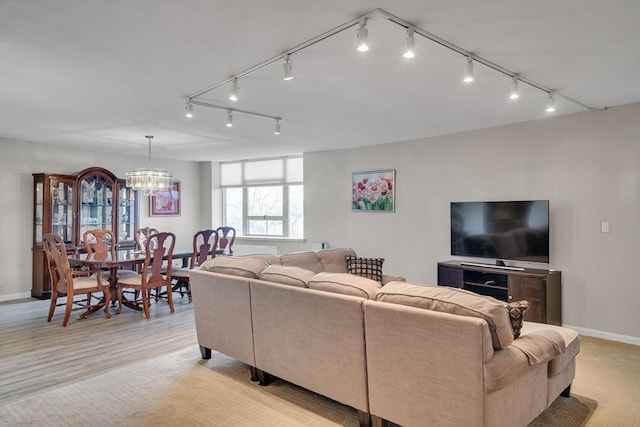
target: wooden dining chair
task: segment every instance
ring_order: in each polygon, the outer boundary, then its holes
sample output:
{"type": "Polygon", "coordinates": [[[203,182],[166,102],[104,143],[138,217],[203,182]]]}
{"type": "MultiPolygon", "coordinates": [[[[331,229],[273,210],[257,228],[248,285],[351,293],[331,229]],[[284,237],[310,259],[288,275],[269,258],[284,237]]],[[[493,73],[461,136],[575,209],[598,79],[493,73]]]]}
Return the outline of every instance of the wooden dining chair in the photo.
{"type": "Polygon", "coordinates": [[[141,251],[145,251],[145,243],[150,235],[159,233],[159,230],[151,227],[140,228],[135,230],[134,237],[137,249],[141,251]]]}
{"type": "Polygon", "coordinates": [[[111,318],[106,301],[111,300],[111,295],[109,283],[102,280],[101,275],[89,276],[90,271],[72,270],[70,266],[64,241],[61,236],[49,233],[43,235],[43,246],[47,260],[47,264],[52,286],[51,301],[47,321],[51,322],[56,306],[66,306],[62,324],[63,327],[67,325],[71,312],[82,309],[87,310],[78,317],[83,319],[90,311],[99,309],[104,303],[105,317],[111,318]],[[91,305],[91,294],[97,292],[104,292],[104,302],[91,305]],[[58,298],[66,295],[66,301],[58,304],[58,298]],[[78,295],[82,295],[86,298],[79,300],[74,299],[78,295]]]}
{"type": "Polygon", "coordinates": [[[221,226],[216,229],[216,231],[218,234],[218,247],[216,250],[216,255],[233,255],[233,246],[235,239],[236,232],[235,228],[228,226],[221,226]]]}
{"type": "Polygon", "coordinates": [[[172,270],[172,278],[177,281],[173,287],[173,291],[179,292],[182,298],[186,292],[191,303],[192,299],[189,284],[189,270],[197,267],[201,265],[207,260],[215,257],[218,241],[218,234],[216,230],[210,229],[199,231],[193,235],[193,252],[189,262],[189,266],[185,268],[180,268],[172,270]]]}
{"type": "MultiPolygon", "coordinates": [[[[111,230],[105,229],[89,229],[84,232],[82,239],[87,253],[91,254],[96,257],[106,257],[108,253],[115,257],[116,245],[116,240],[115,235],[111,230]]],[[[117,274],[117,278],[129,277],[137,275],[137,273],[131,269],[131,265],[129,268],[119,268],[117,274]]],[[[101,272],[103,276],[103,280],[110,280],[110,275],[108,271],[101,272]]],[[[110,285],[115,286],[115,282],[110,285]]]]}
{"type": "Polygon", "coordinates": [[[149,235],[145,242],[145,259],[141,273],[131,277],[126,277],[118,280],[117,292],[118,306],[116,314],[120,313],[122,309],[122,295],[123,289],[132,289],[140,292],[135,294],[133,303],[139,310],[141,308],[146,318],[149,319],[150,291],[155,288],[157,296],[162,291],[162,287],[166,287],[167,295],[167,300],[172,314],[174,312],[174,308],[171,289],[172,273],[172,256],[175,244],[175,234],[167,232],[162,232],[149,235]],[[166,273],[163,269],[164,261],[167,260],[166,273]]]}

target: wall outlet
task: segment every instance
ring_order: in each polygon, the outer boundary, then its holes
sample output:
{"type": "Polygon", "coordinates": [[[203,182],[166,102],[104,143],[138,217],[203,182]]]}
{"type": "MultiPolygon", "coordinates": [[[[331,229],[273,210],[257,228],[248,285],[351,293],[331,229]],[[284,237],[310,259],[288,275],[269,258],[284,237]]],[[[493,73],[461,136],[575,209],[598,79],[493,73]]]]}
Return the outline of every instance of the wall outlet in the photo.
{"type": "Polygon", "coordinates": [[[600,228],[600,232],[603,233],[609,233],[609,222],[607,221],[601,221],[600,228]]]}

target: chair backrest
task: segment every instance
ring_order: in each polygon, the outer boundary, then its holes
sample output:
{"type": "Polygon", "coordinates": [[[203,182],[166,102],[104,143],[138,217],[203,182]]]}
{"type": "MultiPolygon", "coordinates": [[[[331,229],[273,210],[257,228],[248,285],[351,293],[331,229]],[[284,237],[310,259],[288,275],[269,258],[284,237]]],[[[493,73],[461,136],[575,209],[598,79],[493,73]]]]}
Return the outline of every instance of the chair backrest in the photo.
{"type": "Polygon", "coordinates": [[[73,281],[70,264],[69,264],[65,245],[62,237],[55,234],[48,233],[43,235],[43,247],[48,261],[47,264],[53,289],[62,294],[73,294],[73,281]]]}
{"type": "Polygon", "coordinates": [[[193,253],[190,262],[190,268],[194,268],[204,263],[209,257],[214,258],[218,243],[218,234],[216,230],[209,229],[203,230],[196,232],[193,239],[193,253]]]}
{"type": "Polygon", "coordinates": [[[137,248],[137,249],[142,251],[145,250],[145,243],[150,235],[159,233],[159,230],[149,227],[143,227],[145,228],[140,228],[136,230],[134,236],[137,248]]]}
{"type": "Polygon", "coordinates": [[[216,251],[217,254],[224,254],[233,255],[233,246],[235,239],[236,232],[235,228],[227,226],[221,226],[216,229],[218,236],[218,248],[216,251]]]}
{"type": "Polygon", "coordinates": [[[142,286],[148,288],[153,288],[165,285],[171,286],[172,256],[175,244],[175,234],[167,232],[162,232],[149,235],[146,240],[145,245],[145,259],[142,272],[142,286]],[[166,273],[162,274],[165,259],[166,261],[166,273]]]}
{"type": "Polygon", "coordinates": [[[108,253],[113,254],[115,250],[116,241],[114,233],[110,230],[104,229],[91,229],[84,232],[82,237],[87,253],[92,254],[98,257],[106,256],[108,253]]]}

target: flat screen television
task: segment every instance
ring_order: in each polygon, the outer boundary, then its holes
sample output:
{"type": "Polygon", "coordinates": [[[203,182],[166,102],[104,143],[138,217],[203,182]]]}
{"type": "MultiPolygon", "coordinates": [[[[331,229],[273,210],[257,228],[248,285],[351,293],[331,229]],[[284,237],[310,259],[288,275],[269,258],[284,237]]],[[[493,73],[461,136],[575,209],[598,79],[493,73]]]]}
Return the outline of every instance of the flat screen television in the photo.
{"type": "Polygon", "coordinates": [[[455,256],[490,258],[498,260],[511,260],[532,262],[549,263],[549,200],[533,200],[531,201],[495,201],[473,202],[451,202],[450,214],[451,234],[451,254],[455,256]]]}

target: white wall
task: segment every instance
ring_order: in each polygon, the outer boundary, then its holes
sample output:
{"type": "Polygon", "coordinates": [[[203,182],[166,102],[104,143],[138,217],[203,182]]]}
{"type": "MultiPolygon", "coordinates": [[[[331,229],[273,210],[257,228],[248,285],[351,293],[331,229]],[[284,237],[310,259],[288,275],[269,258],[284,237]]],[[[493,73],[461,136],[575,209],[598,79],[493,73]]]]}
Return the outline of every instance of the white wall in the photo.
{"type": "Polygon", "coordinates": [[[349,150],[309,153],[304,156],[305,188],[305,234],[308,241],[328,241],[332,247],[351,246],[359,255],[385,257],[384,272],[404,275],[410,281],[433,284],[437,282],[437,261],[450,259],[449,206],[450,201],[536,199],[549,199],[551,220],[551,267],[562,271],[563,323],[587,331],[604,332],[611,338],[640,343],[640,313],[635,306],[640,299],[640,103],[602,111],[588,112],[507,126],[399,143],[349,150]],[[396,213],[351,212],[351,172],[396,168],[396,213]],[[610,221],[610,234],[600,234],[600,220],[610,221]]]}
{"type": "MultiPolygon", "coordinates": [[[[126,171],[147,165],[147,157],[124,156],[117,153],[72,149],[57,146],[4,139],[0,138],[0,258],[6,268],[0,278],[0,301],[30,294],[32,279],[32,265],[31,250],[33,235],[32,223],[33,209],[33,180],[32,173],[42,172],[55,173],[75,173],[92,166],[99,166],[109,170],[119,177],[124,177],[126,171]]],[[[201,202],[200,192],[201,170],[199,163],[158,159],[154,159],[154,167],[166,168],[171,171],[176,179],[181,181],[181,215],[174,217],[149,217],[149,204],[148,197],[143,197],[140,206],[140,225],[154,227],[164,231],[171,231],[177,235],[176,247],[191,247],[193,234],[206,220],[199,217],[201,202]]]]}

